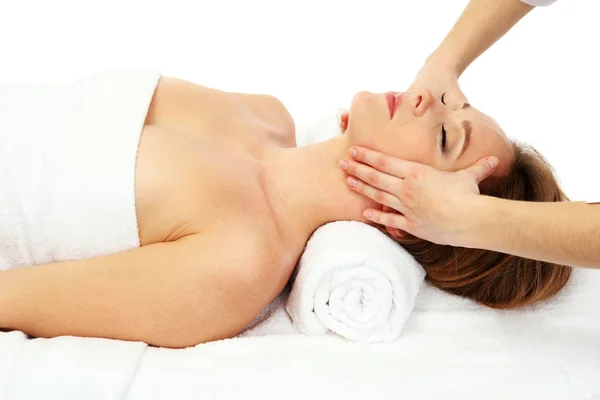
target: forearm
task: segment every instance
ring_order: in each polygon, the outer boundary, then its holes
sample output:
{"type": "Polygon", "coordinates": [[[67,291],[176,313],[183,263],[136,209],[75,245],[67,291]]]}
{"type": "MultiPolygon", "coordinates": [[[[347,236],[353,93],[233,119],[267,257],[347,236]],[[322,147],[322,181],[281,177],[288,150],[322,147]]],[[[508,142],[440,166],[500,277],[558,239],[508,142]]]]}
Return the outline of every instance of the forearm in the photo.
{"type": "Polygon", "coordinates": [[[469,229],[464,239],[465,247],[483,248],[533,259],[571,266],[594,268],[600,268],[600,206],[576,202],[551,203],[511,201],[479,195],[472,208],[469,229]]]}
{"type": "Polygon", "coordinates": [[[524,16],[534,7],[523,3],[519,0],[471,0],[446,37],[428,59],[449,67],[458,78],[470,64],[508,31],[524,16]]]}

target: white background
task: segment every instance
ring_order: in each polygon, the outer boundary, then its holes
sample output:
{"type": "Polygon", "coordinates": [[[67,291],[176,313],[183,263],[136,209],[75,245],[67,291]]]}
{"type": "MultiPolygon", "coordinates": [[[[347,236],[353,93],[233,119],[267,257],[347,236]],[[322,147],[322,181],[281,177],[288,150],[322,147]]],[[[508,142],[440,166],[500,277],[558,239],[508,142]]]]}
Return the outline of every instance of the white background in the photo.
{"type": "MultiPolygon", "coordinates": [[[[466,4],[467,0],[379,0],[361,1],[337,0],[155,1],[111,0],[98,1],[72,0],[0,0],[0,84],[25,81],[66,83],[80,76],[106,69],[129,67],[150,67],[159,69],[164,74],[225,90],[268,93],[278,96],[290,110],[298,123],[308,124],[334,108],[348,106],[354,92],[362,89],[374,91],[403,90],[409,85],[424,59],[444,37],[466,4]]],[[[498,120],[510,136],[535,145],[554,166],[568,195],[575,200],[600,200],[599,158],[600,144],[600,2],[596,0],[560,0],[551,7],[535,9],[466,71],[459,82],[471,103],[498,120]]]]}

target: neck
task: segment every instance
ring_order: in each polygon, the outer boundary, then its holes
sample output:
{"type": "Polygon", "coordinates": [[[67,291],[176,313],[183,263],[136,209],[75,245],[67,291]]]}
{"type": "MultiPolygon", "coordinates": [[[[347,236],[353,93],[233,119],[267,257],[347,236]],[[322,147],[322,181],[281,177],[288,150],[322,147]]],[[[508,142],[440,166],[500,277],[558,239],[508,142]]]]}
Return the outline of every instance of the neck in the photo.
{"type": "Polygon", "coordinates": [[[375,202],[351,190],[345,183],[347,175],[337,166],[342,159],[348,159],[348,150],[350,146],[347,141],[347,136],[343,135],[317,144],[298,148],[277,149],[266,164],[265,175],[265,192],[275,218],[287,237],[305,242],[315,230],[326,223],[341,220],[352,220],[369,223],[362,215],[364,209],[370,207],[374,208],[379,207],[375,202]]]}

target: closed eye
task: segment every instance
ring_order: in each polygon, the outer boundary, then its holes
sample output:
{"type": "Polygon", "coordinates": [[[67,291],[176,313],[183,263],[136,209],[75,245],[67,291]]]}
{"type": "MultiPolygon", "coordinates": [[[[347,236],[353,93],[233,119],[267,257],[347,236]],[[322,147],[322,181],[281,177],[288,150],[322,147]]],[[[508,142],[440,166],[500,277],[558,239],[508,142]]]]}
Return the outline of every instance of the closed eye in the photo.
{"type": "Polygon", "coordinates": [[[442,126],[442,132],[441,149],[442,153],[444,153],[445,152],[447,135],[446,130],[443,124],[442,126]]]}
{"type": "MultiPolygon", "coordinates": [[[[442,133],[441,148],[442,154],[445,152],[447,136],[447,133],[445,128],[443,124],[442,125],[442,133]]],[[[443,93],[440,99],[440,100],[445,106],[445,94],[447,93],[443,93]]]]}

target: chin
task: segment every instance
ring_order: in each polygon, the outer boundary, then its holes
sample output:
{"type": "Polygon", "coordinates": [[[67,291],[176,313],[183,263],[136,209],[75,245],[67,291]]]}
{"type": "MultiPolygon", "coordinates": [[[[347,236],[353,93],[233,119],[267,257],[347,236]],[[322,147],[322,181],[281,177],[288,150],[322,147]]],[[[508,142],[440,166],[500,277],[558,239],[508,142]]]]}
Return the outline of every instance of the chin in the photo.
{"type": "Polygon", "coordinates": [[[373,135],[360,134],[356,132],[349,127],[345,134],[347,138],[347,143],[351,146],[360,146],[370,148],[376,150],[378,149],[375,138],[373,135]]]}

